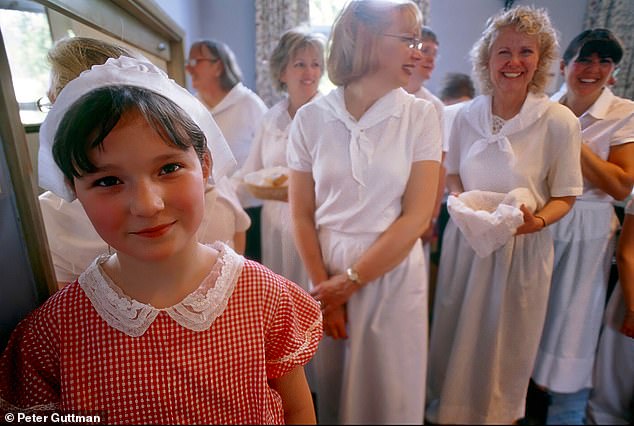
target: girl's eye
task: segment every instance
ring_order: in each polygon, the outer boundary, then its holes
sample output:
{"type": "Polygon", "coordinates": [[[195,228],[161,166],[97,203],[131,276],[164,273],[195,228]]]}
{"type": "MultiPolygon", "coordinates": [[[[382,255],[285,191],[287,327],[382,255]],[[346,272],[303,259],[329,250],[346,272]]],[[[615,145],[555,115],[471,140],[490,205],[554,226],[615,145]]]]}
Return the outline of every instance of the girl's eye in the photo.
{"type": "Polygon", "coordinates": [[[299,63],[295,63],[294,66],[297,68],[302,68],[306,65],[302,62],[297,62],[299,63]]]}
{"type": "Polygon", "coordinates": [[[531,49],[523,49],[522,52],[523,55],[528,56],[526,55],[531,55],[533,52],[533,50],[531,49]]]}
{"type": "Polygon", "coordinates": [[[113,176],[107,176],[98,179],[93,182],[93,186],[98,187],[109,187],[117,185],[122,183],[117,177],[113,176]]]}
{"type": "Polygon", "coordinates": [[[167,164],[162,167],[161,168],[160,175],[163,175],[173,173],[181,169],[183,167],[179,164],[175,163],[169,163],[171,164],[167,164]]]}

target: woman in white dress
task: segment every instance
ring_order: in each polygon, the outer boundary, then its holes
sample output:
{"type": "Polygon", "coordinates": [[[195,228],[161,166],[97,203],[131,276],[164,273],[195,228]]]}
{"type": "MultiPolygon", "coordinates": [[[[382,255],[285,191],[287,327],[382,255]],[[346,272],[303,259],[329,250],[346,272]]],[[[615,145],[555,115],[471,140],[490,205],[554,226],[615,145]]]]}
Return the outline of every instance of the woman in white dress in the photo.
{"type": "MultiPolygon", "coordinates": [[[[242,74],[233,52],[226,44],[216,40],[201,40],[191,44],[186,69],[192,77],[192,85],[197,92],[197,96],[208,108],[226,139],[238,164],[238,168],[242,167],[249,154],[256,131],[267,108],[258,95],[242,84],[242,74]]],[[[253,197],[246,191],[236,190],[241,204],[250,218],[251,225],[246,232],[246,240],[245,257],[261,262],[260,220],[261,214],[261,201],[253,197]]]]}
{"type": "Polygon", "coordinates": [[[441,153],[440,125],[433,105],[407,94],[401,87],[407,84],[413,68],[420,59],[420,10],[411,1],[361,0],[349,2],[335,21],[327,63],[329,76],[338,87],[327,95],[308,103],[298,111],[292,125],[288,153],[288,164],[291,169],[289,196],[296,244],[314,287],[312,294],[323,305],[325,337],[314,360],[318,378],[318,415],[321,423],[360,424],[421,423],[423,419],[427,344],[427,277],[420,236],[430,223],[436,191],[441,153]]]}
{"type": "Polygon", "coordinates": [[[615,287],[606,310],[605,317],[594,368],[593,385],[586,411],[587,416],[586,420],[587,424],[631,424],[634,420],[634,201],[630,200],[625,210],[625,218],[617,249],[617,262],[619,274],[619,284],[615,287]]]}
{"type": "MultiPolygon", "coordinates": [[[[318,90],[324,64],[325,37],[318,33],[311,33],[305,29],[298,28],[287,31],[282,35],[269,60],[271,76],[279,91],[286,92],[287,96],[275,105],[263,116],[262,123],[257,131],[251,151],[239,174],[243,176],[251,172],[271,167],[287,165],[286,155],[291,124],[297,110],[306,103],[319,96],[318,90]]],[[[297,251],[293,239],[290,212],[288,201],[267,200],[263,202],[261,222],[262,263],[274,271],[308,290],[308,276],[297,251]]]]}
{"type": "Polygon", "coordinates": [[[448,189],[453,193],[476,190],[506,193],[518,188],[527,188],[532,202],[520,206],[524,222],[507,242],[487,256],[480,257],[469,244],[453,219],[449,221],[444,235],[435,300],[430,344],[427,417],[433,423],[481,424],[486,423],[512,424],[524,416],[525,398],[545,316],[553,261],[553,242],[547,226],[561,219],[570,209],[582,189],[580,158],[581,135],[578,121],[568,109],[548,99],[544,93],[550,66],[555,57],[557,44],[555,31],[545,10],[519,6],[493,16],[472,50],[473,67],[483,93],[459,110],[453,124],[446,161],[448,189]]]}
{"type": "MultiPolygon", "coordinates": [[[[93,227],[80,203],[76,200],[69,202],[47,190],[39,196],[39,202],[44,222],[55,273],[59,288],[75,280],[92,262],[98,255],[108,252],[109,248],[93,227]]],[[[82,72],[94,66],[103,64],[110,58],[117,58],[123,55],[142,59],[141,56],[123,47],[95,39],[84,37],[75,37],[60,40],[49,50],[47,57],[51,67],[50,84],[48,95],[49,101],[54,102],[59,92],[82,72]]],[[[209,184],[205,191],[206,205],[205,215],[198,233],[199,241],[211,243],[217,240],[223,241],[240,253],[244,252],[246,230],[250,224],[249,218],[240,205],[236,195],[227,178],[223,177],[216,185],[209,184]]],[[[220,168],[223,160],[219,157],[216,166],[220,168]]]]}
{"type": "Polygon", "coordinates": [[[561,71],[565,78],[566,90],[558,93],[553,99],[568,107],[580,120],[583,140],[581,162],[584,179],[584,192],[577,200],[571,212],[551,228],[555,246],[555,262],[546,320],[533,375],[536,384],[548,390],[552,397],[547,424],[583,424],[585,406],[592,383],[592,372],[603,314],[618,221],[611,201],[624,199],[631,193],[634,180],[634,137],[634,102],[615,96],[607,85],[623,54],[622,45],[608,29],[593,29],[584,31],[573,39],[565,51],[561,63],[561,71]]]}

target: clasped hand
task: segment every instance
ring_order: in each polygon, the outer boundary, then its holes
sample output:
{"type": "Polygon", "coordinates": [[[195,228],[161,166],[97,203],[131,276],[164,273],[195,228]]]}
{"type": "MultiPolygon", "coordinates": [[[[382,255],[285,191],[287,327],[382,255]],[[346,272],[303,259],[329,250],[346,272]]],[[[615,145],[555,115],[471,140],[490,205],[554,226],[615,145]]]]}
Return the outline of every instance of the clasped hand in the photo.
{"type": "Polygon", "coordinates": [[[331,277],[327,280],[323,281],[315,286],[311,293],[314,298],[320,302],[323,315],[324,330],[325,334],[335,339],[343,339],[347,338],[346,326],[347,320],[346,309],[345,304],[353,293],[353,289],[349,284],[345,275],[339,274],[331,277]]]}

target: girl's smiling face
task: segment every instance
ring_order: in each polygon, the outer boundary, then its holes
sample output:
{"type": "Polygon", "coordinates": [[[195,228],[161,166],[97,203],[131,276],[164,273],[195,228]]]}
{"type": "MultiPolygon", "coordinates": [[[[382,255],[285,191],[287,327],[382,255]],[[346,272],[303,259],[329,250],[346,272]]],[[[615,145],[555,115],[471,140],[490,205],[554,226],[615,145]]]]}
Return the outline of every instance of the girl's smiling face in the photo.
{"type": "Polygon", "coordinates": [[[210,173],[210,159],[207,154],[202,164],[192,146],[185,150],[166,142],[138,112],[124,113],[117,124],[105,138],[101,147],[93,149],[88,155],[97,169],[94,173],[85,173],[79,178],[74,179],[75,191],[95,229],[104,240],[119,252],[139,260],[153,261],[162,260],[192,244],[196,244],[196,232],[203,218],[205,183],[210,173]]]}
{"type": "Polygon", "coordinates": [[[539,47],[537,35],[531,35],[516,31],[514,27],[503,27],[490,48],[489,71],[494,94],[501,95],[510,93],[517,94],[518,92],[527,93],[529,85],[532,81],[539,63],[539,47]]]}

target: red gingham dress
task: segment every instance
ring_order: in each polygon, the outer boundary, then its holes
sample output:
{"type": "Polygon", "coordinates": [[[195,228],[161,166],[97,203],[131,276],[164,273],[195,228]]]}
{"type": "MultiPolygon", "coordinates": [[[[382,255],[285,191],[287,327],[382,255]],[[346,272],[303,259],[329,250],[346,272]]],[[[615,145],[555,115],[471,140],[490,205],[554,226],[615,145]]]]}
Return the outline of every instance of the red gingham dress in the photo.
{"type": "Polygon", "coordinates": [[[0,399],[23,408],[52,403],[60,410],[97,410],[106,412],[109,423],[210,424],[246,423],[255,424],[284,423],[282,399],[267,383],[267,379],[280,377],[297,366],[306,364],[313,355],[322,336],[321,312],[316,302],[301,288],[257,263],[246,260],[225,246],[211,275],[229,277],[230,285],[225,297],[212,297],[213,311],[211,315],[194,316],[193,327],[201,327],[201,322],[212,322],[206,329],[195,331],[179,324],[167,310],[154,310],[155,317],[146,323],[147,329],[131,330],[141,335],[134,337],[115,328],[102,317],[114,312],[111,307],[104,312],[77,281],[58,292],[17,326],[0,361],[0,399]]]}

